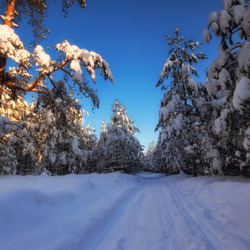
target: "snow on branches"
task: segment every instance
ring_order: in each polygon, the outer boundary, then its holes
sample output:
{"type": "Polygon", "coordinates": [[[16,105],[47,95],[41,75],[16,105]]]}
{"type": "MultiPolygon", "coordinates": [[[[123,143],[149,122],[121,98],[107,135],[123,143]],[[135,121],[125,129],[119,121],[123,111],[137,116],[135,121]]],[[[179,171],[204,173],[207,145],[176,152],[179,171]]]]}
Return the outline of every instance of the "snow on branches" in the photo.
{"type": "Polygon", "coordinates": [[[222,159],[224,159],[224,172],[233,171],[237,173],[240,171],[248,176],[249,169],[249,148],[245,147],[245,143],[248,139],[247,133],[250,122],[250,113],[249,111],[250,99],[250,16],[249,1],[239,0],[223,0],[224,9],[218,14],[215,10],[209,16],[209,24],[208,29],[203,30],[204,41],[208,43],[211,38],[211,34],[209,32],[209,28],[217,36],[221,37],[221,41],[219,47],[220,53],[217,58],[211,64],[208,73],[208,79],[207,90],[210,97],[213,108],[213,117],[210,123],[213,129],[213,133],[217,138],[217,143],[222,159]]]}
{"type": "Polygon", "coordinates": [[[99,103],[99,99],[93,90],[88,86],[83,74],[82,68],[85,67],[94,83],[96,78],[95,71],[98,67],[102,72],[105,80],[109,79],[114,84],[114,80],[108,64],[100,55],[92,51],[89,51],[85,49],[80,49],[76,46],[71,44],[67,41],[65,41],[56,45],[56,50],[62,53],[62,60],[52,60],[49,54],[47,54],[41,45],[37,45],[32,54],[23,48],[25,47],[15,31],[6,25],[0,25],[0,58],[10,58],[18,65],[10,68],[1,77],[1,82],[14,91],[14,90],[43,92],[48,87],[44,83],[48,78],[53,85],[55,85],[51,74],[59,70],[69,75],[73,82],[78,86],[81,93],[85,96],[90,96],[94,105],[98,107],[99,103]],[[36,69],[39,74],[35,77],[28,73],[31,67],[36,69]]]}
{"type": "Polygon", "coordinates": [[[171,38],[167,36],[168,45],[172,46],[169,52],[169,56],[162,68],[157,86],[157,87],[161,85],[163,90],[167,90],[160,104],[159,121],[156,130],[161,128],[157,146],[157,150],[160,154],[162,160],[158,161],[162,166],[160,168],[165,170],[167,174],[177,173],[181,170],[185,170],[191,172],[196,175],[196,169],[190,170],[190,166],[194,166],[196,158],[198,155],[198,150],[196,150],[196,154],[192,156],[187,155],[187,148],[194,148],[194,142],[196,141],[200,131],[198,124],[200,124],[201,116],[206,115],[203,111],[206,101],[204,94],[204,84],[196,82],[193,77],[198,75],[193,65],[206,58],[206,55],[201,52],[195,53],[195,50],[200,47],[200,43],[193,40],[186,41],[181,37],[177,28],[175,31],[175,36],[171,38]],[[163,83],[165,79],[169,81],[164,85],[163,83]]]}
{"type": "Polygon", "coordinates": [[[140,131],[134,124],[131,117],[128,117],[126,108],[116,99],[112,107],[112,115],[110,118],[110,123],[106,126],[103,121],[102,131],[100,135],[100,139],[98,143],[98,149],[97,153],[98,157],[97,161],[97,165],[100,172],[104,172],[121,171],[127,173],[134,173],[138,171],[140,167],[142,153],[141,155],[142,148],[138,140],[135,136],[135,133],[140,131]]]}
{"type": "Polygon", "coordinates": [[[169,120],[174,112],[177,112],[177,105],[181,106],[183,104],[182,108],[186,110],[186,112],[198,96],[199,88],[200,83],[196,83],[192,76],[199,76],[198,75],[193,65],[198,63],[198,61],[206,58],[206,55],[201,52],[195,53],[195,50],[200,47],[200,43],[193,40],[186,41],[181,37],[177,28],[175,32],[175,37],[171,38],[168,36],[166,36],[169,45],[172,47],[169,52],[169,56],[162,68],[156,88],[162,84],[162,89],[167,89],[168,91],[161,102],[159,124],[158,126],[160,126],[169,120]],[[165,79],[170,81],[163,85],[164,79],[165,79]]]}
{"type": "Polygon", "coordinates": [[[240,81],[237,84],[234,92],[233,99],[233,107],[237,110],[241,111],[244,107],[243,105],[245,102],[250,100],[250,79],[246,77],[242,77],[240,81]]]}
{"type": "Polygon", "coordinates": [[[209,31],[210,28],[212,32],[214,32],[216,36],[222,37],[223,42],[222,44],[224,48],[227,48],[227,44],[225,42],[226,39],[229,38],[231,44],[232,36],[236,28],[239,32],[239,38],[242,39],[250,37],[250,11],[248,3],[243,0],[223,0],[224,9],[222,9],[219,14],[215,11],[211,12],[208,19],[209,21],[209,27],[203,30],[203,39],[208,44],[212,37],[209,31]]]}
{"type": "MultiPolygon", "coordinates": [[[[191,40],[186,41],[181,36],[177,28],[175,32],[176,36],[172,38],[170,36],[166,36],[166,41],[168,41],[168,45],[173,47],[169,52],[169,56],[166,61],[161,70],[158,82],[156,86],[157,87],[163,84],[165,78],[166,80],[171,76],[172,83],[175,85],[185,77],[188,78],[192,74],[196,76],[198,75],[195,69],[192,65],[198,63],[198,61],[206,58],[206,55],[201,52],[194,54],[195,49],[199,48],[201,44],[198,42],[194,42],[191,38],[191,40]],[[182,75],[183,72],[183,76],[182,75]]],[[[161,89],[166,89],[167,87],[163,85],[161,89]]]]}
{"type": "Polygon", "coordinates": [[[17,63],[21,63],[26,66],[28,66],[29,58],[30,58],[30,54],[26,49],[25,51],[24,46],[20,38],[15,33],[13,29],[6,25],[0,25],[0,57],[2,57],[9,58],[13,60],[17,63]]]}
{"type": "Polygon", "coordinates": [[[100,55],[92,51],[89,52],[88,50],[84,49],[80,49],[76,46],[74,45],[70,45],[68,41],[65,41],[61,43],[56,45],[56,49],[65,53],[65,57],[70,61],[71,61],[70,68],[75,72],[73,76],[73,79],[77,82],[82,82],[82,77],[81,62],[83,63],[90,75],[93,81],[95,82],[95,68],[99,68],[103,71],[105,80],[110,79],[114,84],[114,80],[108,64],[100,55]]]}

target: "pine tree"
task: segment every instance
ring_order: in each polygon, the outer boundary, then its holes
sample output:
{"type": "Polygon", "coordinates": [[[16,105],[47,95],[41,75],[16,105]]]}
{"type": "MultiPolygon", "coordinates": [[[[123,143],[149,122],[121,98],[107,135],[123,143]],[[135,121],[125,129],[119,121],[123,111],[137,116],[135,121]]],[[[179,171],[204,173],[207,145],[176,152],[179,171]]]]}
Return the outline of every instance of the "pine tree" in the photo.
{"type": "Polygon", "coordinates": [[[16,174],[17,170],[18,163],[17,158],[15,147],[15,142],[16,142],[15,138],[12,134],[12,125],[10,121],[6,116],[4,117],[0,115],[0,175],[9,174],[16,174]]]}
{"type": "Polygon", "coordinates": [[[187,153],[186,147],[190,146],[195,147],[198,139],[199,131],[198,127],[200,114],[205,100],[206,92],[204,92],[204,84],[196,82],[192,75],[197,77],[198,75],[193,65],[206,58],[206,55],[200,52],[194,53],[195,49],[199,48],[200,43],[191,40],[185,41],[184,37],[181,37],[178,29],[175,29],[175,37],[166,36],[166,40],[168,41],[168,45],[172,47],[169,52],[169,56],[163,67],[156,87],[161,86],[162,90],[166,91],[160,105],[159,120],[156,130],[161,128],[157,149],[162,152],[157,154],[163,159],[161,169],[165,169],[166,173],[169,174],[177,173],[181,170],[197,175],[196,162],[196,157],[187,153]],[[166,85],[164,83],[164,79],[168,80],[166,85]]]}
{"type": "MultiPolygon", "coordinates": [[[[50,84],[57,89],[57,94],[69,97],[69,93],[66,91],[65,83],[56,84],[52,76],[56,72],[60,71],[66,74],[73,84],[67,81],[72,94],[74,90],[86,97],[90,97],[94,106],[99,107],[99,99],[95,90],[92,89],[83,75],[83,68],[85,68],[95,83],[95,69],[99,68],[102,72],[105,80],[109,79],[114,82],[108,63],[98,54],[94,52],[90,52],[84,49],[79,49],[77,46],[69,44],[69,42],[65,41],[56,45],[56,49],[61,56],[57,59],[52,59],[51,57],[41,45],[36,45],[33,51],[26,50],[23,43],[20,38],[13,29],[16,25],[13,24],[15,10],[19,8],[21,12],[31,11],[31,23],[42,35],[40,36],[44,38],[42,21],[38,20],[43,20],[46,12],[46,1],[23,1],[7,0],[6,3],[7,6],[5,16],[1,16],[3,20],[3,25],[0,25],[0,80],[1,84],[0,89],[0,100],[6,87],[12,91],[11,98],[16,98],[17,94],[33,91],[33,92],[50,94],[50,88],[47,86],[50,84]],[[11,60],[15,66],[8,69],[5,68],[7,59],[11,60]],[[38,72],[37,76],[30,74],[30,72],[38,72]],[[74,89],[73,85],[78,87],[78,89],[74,89]],[[36,18],[34,22],[34,15],[36,18]]],[[[76,1],[63,1],[65,11],[76,1]]],[[[78,1],[81,7],[85,7],[85,0],[78,1]]]]}
{"type": "Polygon", "coordinates": [[[9,170],[2,173],[18,174],[32,173],[31,166],[35,168],[35,161],[33,149],[32,139],[28,137],[26,132],[21,121],[30,114],[29,106],[22,96],[18,95],[15,101],[10,97],[11,93],[8,89],[2,95],[2,100],[0,104],[0,111],[1,125],[0,134],[2,141],[0,147],[2,162],[2,167],[9,170]]]}
{"type": "MultiPolygon", "coordinates": [[[[48,151],[54,152],[57,158],[59,153],[66,169],[65,173],[73,173],[88,172],[92,155],[92,147],[97,143],[94,133],[90,127],[79,126],[82,120],[81,107],[75,97],[77,93],[90,98],[94,107],[99,107],[99,98],[96,92],[90,85],[82,71],[88,72],[91,79],[95,84],[95,70],[99,68],[105,80],[109,79],[114,82],[108,63],[97,53],[78,48],[67,41],[57,44],[55,48],[59,54],[58,59],[52,59],[42,46],[35,43],[32,51],[26,50],[24,44],[14,30],[17,25],[13,22],[15,17],[18,22],[28,10],[30,14],[29,23],[34,29],[34,36],[37,43],[45,37],[48,31],[43,24],[47,9],[46,1],[41,0],[29,1],[22,1],[8,0],[0,5],[0,10],[6,9],[5,14],[1,16],[3,23],[0,27],[0,108],[4,107],[1,114],[4,119],[9,119],[11,124],[3,124],[4,129],[8,126],[13,127],[13,122],[22,122],[20,131],[10,130],[7,135],[1,135],[7,145],[6,139],[14,137],[10,141],[14,159],[17,163],[15,172],[19,174],[33,173],[46,168],[44,163],[46,158],[50,159],[48,151]],[[33,91],[37,93],[36,105],[40,108],[31,107],[19,108],[20,102],[24,100],[24,93],[33,91]],[[57,81],[53,79],[58,71],[65,73],[68,81],[57,81]],[[5,68],[7,60],[11,60],[13,67],[5,68]],[[78,125],[74,124],[69,129],[69,122],[77,120],[78,125]],[[20,18],[16,17],[17,11],[20,12],[20,18]],[[36,76],[31,73],[37,72],[36,76]]],[[[63,10],[67,16],[70,6],[76,2],[63,0],[63,10]]],[[[83,9],[86,5],[85,0],[79,0],[78,3],[83,9]]],[[[6,152],[3,143],[0,152],[6,152]]],[[[50,164],[53,174],[57,174],[50,164]]]]}
{"type": "Polygon", "coordinates": [[[106,172],[120,171],[126,173],[133,173],[138,172],[141,166],[142,148],[138,140],[135,136],[135,132],[139,132],[138,128],[134,125],[131,117],[127,118],[127,111],[125,107],[116,99],[112,107],[112,115],[109,123],[106,127],[103,122],[102,130],[98,144],[98,171],[108,173],[106,172]]]}
{"type": "Polygon", "coordinates": [[[217,143],[219,151],[218,153],[222,159],[224,173],[233,175],[242,174],[250,177],[250,162],[249,158],[250,148],[250,139],[249,135],[250,127],[250,51],[250,13],[249,4],[243,0],[238,0],[234,1],[228,0],[223,1],[224,8],[218,13],[214,10],[209,16],[209,24],[208,29],[203,30],[204,41],[208,43],[212,37],[209,31],[209,29],[217,36],[221,38],[219,49],[220,52],[216,60],[213,61],[208,72],[208,92],[211,98],[214,112],[211,122],[213,129],[213,137],[217,137],[217,143]]]}
{"type": "Polygon", "coordinates": [[[37,103],[37,113],[40,118],[40,124],[36,124],[40,127],[39,133],[33,136],[36,138],[38,149],[38,165],[41,173],[49,171],[51,175],[59,175],[73,173],[79,174],[92,172],[90,164],[92,156],[93,149],[96,144],[96,137],[93,130],[90,126],[84,127],[84,116],[89,114],[83,110],[79,111],[79,108],[65,105],[64,108],[60,107],[63,102],[57,102],[54,106],[53,110],[49,107],[44,106],[41,110],[39,106],[46,103],[37,103]]]}
{"type": "Polygon", "coordinates": [[[144,170],[147,171],[154,172],[155,170],[155,166],[153,164],[153,156],[156,149],[156,144],[153,140],[148,146],[146,153],[144,154],[143,165],[144,170]]]}

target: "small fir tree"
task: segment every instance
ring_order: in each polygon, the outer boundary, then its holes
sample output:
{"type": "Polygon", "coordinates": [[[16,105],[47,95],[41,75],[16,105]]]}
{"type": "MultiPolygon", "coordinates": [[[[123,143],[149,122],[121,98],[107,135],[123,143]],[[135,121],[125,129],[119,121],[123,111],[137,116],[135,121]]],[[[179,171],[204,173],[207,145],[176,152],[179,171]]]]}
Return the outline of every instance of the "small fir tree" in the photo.
{"type": "Polygon", "coordinates": [[[127,118],[127,111],[125,107],[116,99],[112,107],[112,115],[109,123],[106,127],[103,122],[102,130],[98,144],[98,168],[100,172],[107,172],[120,171],[126,173],[133,173],[138,172],[141,166],[142,148],[139,142],[135,137],[135,133],[140,131],[134,124],[131,117],[127,118]]]}

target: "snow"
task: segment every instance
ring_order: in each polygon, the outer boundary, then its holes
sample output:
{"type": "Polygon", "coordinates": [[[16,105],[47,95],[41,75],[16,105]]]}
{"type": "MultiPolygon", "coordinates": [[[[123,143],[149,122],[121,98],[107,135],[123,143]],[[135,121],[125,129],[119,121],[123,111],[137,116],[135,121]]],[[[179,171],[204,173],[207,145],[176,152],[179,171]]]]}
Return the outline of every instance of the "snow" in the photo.
{"type": "Polygon", "coordinates": [[[194,154],[195,152],[193,146],[190,145],[186,147],[185,146],[184,150],[187,151],[188,154],[194,154]]]}
{"type": "Polygon", "coordinates": [[[233,8],[233,14],[234,22],[237,24],[241,23],[240,22],[243,18],[243,17],[245,10],[244,6],[240,5],[235,5],[233,8]]]}
{"type": "Polygon", "coordinates": [[[208,29],[206,28],[207,29],[203,29],[202,33],[203,35],[203,39],[205,43],[209,43],[209,42],[211,39],[212,38],[210,33],[208,29]]]}
{"type": "Polygon", "coordinates": [[[24,63],[28,63],[30,55],[30,53],[24,49],[24,48],[23,44],[21,40],[15,33],[13,29],[6,25],[0,25],[0,54],[1,56],[8,57],[15,61],[16,63],[20,63],[20,62],[24,63]]]}
{"type": "Polygon", "coordinates": [[[219,26],[217,22],[212,22],[210,28],[211,26],[211,30],[215,33],[217,33],[219,29],[219,26]]]}
{"type": "MultiPolygon", "coordinates": [[[[247,127],[249,128],[245,131],[245,135],[246,135],[244,139],[243,145],[246,150],[248,151],[250,148],[250,126],[247,127]]],[[[250,159],[250,153],[247,154],[247,159],[250,159]]]]}
{"type": "Polygon", "coordinates": [[[226,130],[227,125],[226,118],[227,120],[230,113],[230,110],[228,109],[223,109],[221,112],[220,118],[219,116],[216,120],[215,118],[215,130],[217,134],[221,133],[226,130]]]}
{"type": "Polygon", "coordinates": [[[197,94],[198,92],[198,85],[192,76],[190,76],[187,83],[189,87],[195,91],[197,94]]]}
{"type": "Polygon", "coordinates": [[[248,37],[249,37],[250,33],[250,8],[247,8],[247,9],[244,14],[242,23],[241,25],[248,37]]]}
{"type": "Polygon", "coordinates": [[[244,72],[245,70],[245,72],[249,72],[250,66],[250,42],[247,42],[247,41],[243,44],[242,49],[240,49],[237,53],[237,62],[238,60],[240,70],[244,72]]]}
{"type": "Polygon", "coordinates": [[[214,23],[212,22],[217,22],[218,18],[218,14],[217,11],[214,11],[210,13],[209,18],[209,24],[214,23]]]}
{"type": "Polygon", "coordinates": [[[198,97],[200,98],[196,98],[195,100],[197,107],[201,107],[206,105],[206,99],[202,97],[198,97]]]}
{"type": "Polygon", "coordinates": [[[237,84],[234,92],[233,101],[233,107],[238,110],[240,110],[244,107],[241,105],[245,103],[244,102],[250,99],[250,79],[246,77],[242,77],[238,83],[237,84]]]}
{"type": "Polygon", "coordinates": [[[37,66],[40,65],[43,67],[49,67],[51,63],[50,62],[50,56],[47,54],[45,52],[42,46],[41,45],[37,45],[34,50],[34,53],[36,57],[36,60],[35,61],[37,66]]]}
{"type": "Polygon", "coordinates": [[[159,115],[159,117],[162,117],[164,121],[168,120],[169,117],[172,112],[174,112],[174,111],[176,107],[179,103],[180,102],[180,98],[179,95],[175,95],[167,105],[160,108],[159,115]]]}
{"type": "Polygon", "coordinates": [[[219,18],[219,22],[220,28],[223,33],[226,33],[228,28],[230,27],[231,16],[230,15],[227,11],[223,9],[224,10],[221,10],[219,18]]]}
{"type": "Polygon", "coordinates": [[[233,4],[233,0],[223,0],[223,5],[225,10],[229,10],[233,4]]]}
{"type": "Polygon", "coordinates": [[[58,177],[42,176],[0,176],[0,235],[1,249],[9,250],[22,249],[56,249],[60,250],[77,249],[100,249],[104,250],[121,249],[227,249],[249,249],[250,241],[250,219],[249,215],[250,197],[250,181],[241,177],[189,177],[182,173],[178,175],[166,177],[160,174],[141,174],[137,176],[131,176],[117,173],[102,175],[95,174],[85,175],[71,175],[58,177]]]}
{"type": "Polygon", "coordinates": [[[229,82],[230,82],[230,73],[226,70],[228,69],[223,68],[222,69],[219,74],[219,82],[222,90],[225,90],[226,88],[226,83],[229,82]]]}
{"type": "Polygon", "coordinates": [[[216,61],[216,66],[219,71],[221,68],[225,66],[228,60],[229,55],[225,52],[220,52],[220,53],[217,58],[216,61]]]}
{"type": "Polygon", "coordinates": [[[171,57],[167,59],[161,70],[161,72],[159,78],[159,82],[163,82],[164,78],[171,68],[175,62],[175,61],[170,60],[171,57]]]}
{"type": "Polygon", "coordinates": [[[181,65],[183,66],[182,67],[181,71],[183,75],[184,78],[188,77],[190,72],[190,65],[189,65],[185,63],[181,65]]]}
{"type": "Polygon", "coordinates": [[[92,51],[89,51],[85,49],[80,49],[76,46],[74,45],[70,45],[68,41],[63,42],[56,45],[56,50],[60,51],[65,53],[66,58],[69,60],[73,60],[71,63],[70,68],[75,71],[74,77],[73,78],[75,81],[80,83],[82,80],[80,64],[82,61],[92,79],[95,83],[96,74],[95,76],[95,68],[97,67],[103,69],[105,79],[108,78],[110,79],[112,83],[114,83],[114,79],[108,64],[100,55],[92,51]]]}

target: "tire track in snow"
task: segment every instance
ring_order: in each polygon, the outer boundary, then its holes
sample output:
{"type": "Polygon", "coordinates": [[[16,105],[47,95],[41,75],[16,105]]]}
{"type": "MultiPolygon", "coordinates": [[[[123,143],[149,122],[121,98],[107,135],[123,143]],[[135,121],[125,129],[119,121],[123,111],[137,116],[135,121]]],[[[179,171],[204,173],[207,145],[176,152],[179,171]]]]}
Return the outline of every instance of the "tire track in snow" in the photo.
{"type": "MultiPolygon", "coordinates": [[[[141,224],[138,220],[138,211],[141,211],[141,209],[146,193],[144,188],[140,188],[137,193],[127,206],[123,209],[122,213],[110,229],[95,246],[96,250],[100,249],[101,250],[114,250],[118,249],[121,250],[125,250],[133,248],[141,241],[141,237],[137,235],[137,227],[141,224]],[[133,246],[129,246],[132,238],[133,246]],[[115,234],[115,239],[114,237],[115,234]]],[[[142,231],[140,229],[140,234],[142,231]]],[[[143,215],[143,219],[145,218],[143,215]]]]}
{"type": "MultiPolygon", "coordinates": [[[[175,186],[176,182],[168,181],[164,178],[143,178],[135,186],[124,193],[106,210],[104,215],[95,223],[94,223],[82,237],[74,249],[85,250],[99,249],[103,250],[124,249],[170,249],[181,250],[186,249],[193,250],[214,249],[218,250],[230,249],[228,242],[225,242],[229,236],[238,236],[233,234],[227,235],[222,233],[222,228],[219,221],[208,220],[209,212],[215,213],[210,206],[204,207],[206,204],[201,202],[197,199],[188,199],[187,193],[183,193],[175,186]],[[127,223],[135,223],[135,227],[123,226],[127,223]],[[205,215],[201,208],[206,208],[205,215]],[[145,228],[150,230],[144,231],[145,228]],[[141,233],[143,231],[145,235],[141,233]]],[[[234,237],[239,243],[239,249],[246,249],[247,243],[234,237]]]]}
{"type": "Polygon", "coordinates": [[[95,250],[110,250],[145,249],[143,250],[152,249],[174,249],[172,248],[166,248],[167,235],[166,226],[167,225],[166,221],[165,200],[161,191],[162,184],[152,178],[150,179],[142,180],[141,190],[125,209],[124,212],[105,236],[96,246],[95,250]]]}
{"type": "Polygon", "coordinates": [[[183,211],[182,215],[189,221],[188,225],[193,225],[197,232],[198,230],[200,234],[202,237],[204,241],[205,239],[205,244],[207,245],[207,249],[221,249],[223,248],[219,248],[220,242],[215,234],[211,231],[206,231],[207,228],[205,224],[200,221],[198,222],[195,218],[190,212],[180,197],[176,190],[172,189],[171,191],[174,198],[180,206],[182,213],[183,211]],[[211,237],[212,235],[212,239],[211,237]]]}
{"type": "Polygon", "coordinates": [[[83,235],[81,239],[75,247],[74,249],[76,250],[89,249],[87,250],[95,249],[98,245],[108,233],[111,229],[112,227],[122,215],[123,213],[131,202],[137,195],[141,190],[141,186],[142,185],[138,184],[139,186],[134,187],[131,191],[131,189],[124,194],[116,200],[115,204],[111,207],[108,210],[102,218],[95,224],[83,235]]]}
{"type": "Polygon", "coordinates": [[[165,210],[164,209],[165,219],[165,230],[167,234],[166,245],[166,249],[175,249],[175,250],[179,249],[183,249],[183,247],[181,244],[180,240],[177,240],[175,236],[176,236],[176,232],[175,231],[176,229],[179,230],[178,228],[179,226],[174,218],[175,218],[180,215],[176,215],[176,213],[173,209],[173,205],[171,201],[171,194],[164,190],[166,189],[164,187],[163,189],[164,195],[162,195],[162,198],[165,210]],[[170,199],[168,195],[170,194],[170,199]]]}
{"type": "MultiPolygon", "coordinates": [[[[218,218],[215,217],[214,221],[212,226],[211,223],[207,223],[202,220],[197,221],[197,217],[192,210],[188,208],[188,203],[185,198],[183,198],[179,192],[175,190],[171,190],[176,198],[183,208],[185,212],[198,227],[199,229],[206,238],[209,239],[210,243],[213,242],[214,248],[214,249],[218,250],[231,249],[233,250],[235,248],[231,248],[228,240],[230,240],[239,244],[238,249],[249,249],[249,242],[238,236],[228,232],[228,231],[231,227],[231,226],[227,228],[227,231],[221,229],[221,225],[219,222],[218,218]]],[[[196,201],[195,199],[196,207],[204,207],[204,204],[200,203],[197,199],[196,201]]],[[[196,213],[199,209],[195,209],[196,213]]],[[[225,221],[223,224],[225,225],[225,221]]]]}
{"type": "Polygon", "coordinates": [[[196,221],[190,214],[183,204],[180,198],[176,195],[176,191],[170,185],[168,185],[165,193],[168,203],[168,209],[167,211],[173,219],[172,218],[174,228],[170,228],[170,230],[178,230],[173,234],[175,238],[178,233],[180,237],[177,241],[176,249],[214,249],[218,249],[217,244],[216,246],[213,242],[217,240],[215,238],[211,240],[207,236],[199,222],[196,221]]]}

